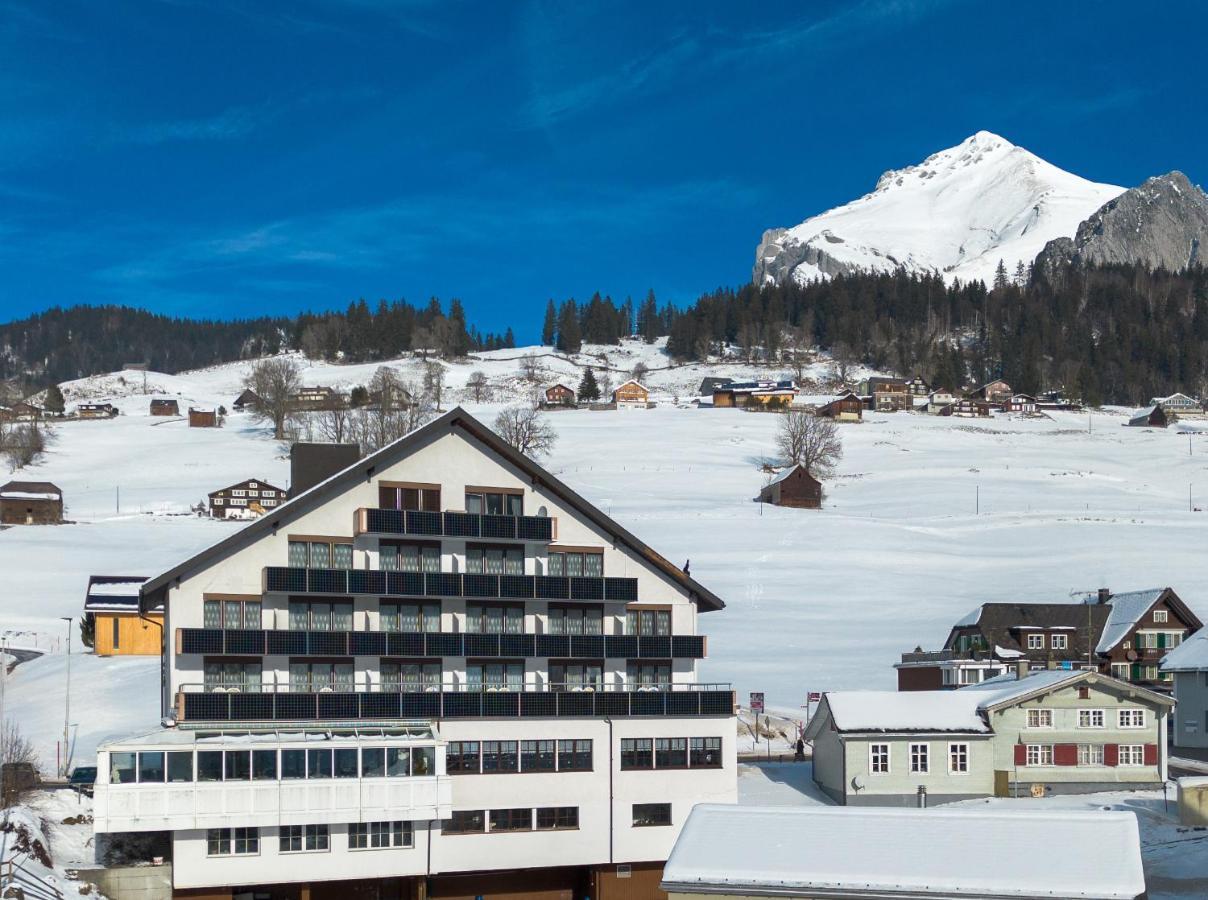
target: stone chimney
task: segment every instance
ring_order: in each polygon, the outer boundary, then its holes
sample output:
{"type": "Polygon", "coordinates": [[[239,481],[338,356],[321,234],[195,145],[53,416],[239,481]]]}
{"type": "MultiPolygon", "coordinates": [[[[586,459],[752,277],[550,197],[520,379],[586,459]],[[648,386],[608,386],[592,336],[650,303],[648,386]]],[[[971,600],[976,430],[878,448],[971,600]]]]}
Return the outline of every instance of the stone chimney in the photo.
{"type": "Polygon", "coordinates": [[[1015,664],[1015,672],[1017,680],[1022,680],[1028,676],[1030,671],[1030,664],[1028,660],[1024,659],[1018,659],[1015,664]]]}
{"type": "Polygon", "coordinates": [[[360,457],[358,444],[304,443],[300,442],[292,445],[290,451],[291,477],[287,495],[291,499],[297,495],[356,463],[360,457]]]}
{"type": "Polygon", "coordinates": [[[1098,604],[1107,604],[1111,598],[1111,593],[1109,589],[1105,587],[1098,589],[1097,600],[1098,604]]]}

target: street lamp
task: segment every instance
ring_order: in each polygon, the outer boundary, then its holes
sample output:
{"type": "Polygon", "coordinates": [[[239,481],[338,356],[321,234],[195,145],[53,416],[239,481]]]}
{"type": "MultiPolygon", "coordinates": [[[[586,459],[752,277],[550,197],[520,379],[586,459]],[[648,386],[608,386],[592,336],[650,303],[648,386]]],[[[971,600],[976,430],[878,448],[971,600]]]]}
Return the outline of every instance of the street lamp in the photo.
{"type": "Polygon", "coordinates": [[[67,654],[66,673],[65,712],[64,727],[63,761],[61,775],[67,778],[68,774],[70,743],[69,744],[70,721],[71,645],[71,624],[74,617],[59,617],[67,623],[67,637],[66,650],[67,654]]]}

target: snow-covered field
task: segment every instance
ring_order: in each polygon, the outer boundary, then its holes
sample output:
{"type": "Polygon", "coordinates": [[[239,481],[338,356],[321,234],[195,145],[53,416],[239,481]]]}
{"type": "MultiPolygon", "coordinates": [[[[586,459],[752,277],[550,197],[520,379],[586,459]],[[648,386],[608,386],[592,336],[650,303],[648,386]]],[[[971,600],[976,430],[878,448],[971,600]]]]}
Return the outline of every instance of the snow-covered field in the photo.
{"type": "MultiPolygon", "coordinates": [[[[1189,501],[1208,506],[1208,441],[1196,433],[1122,428],[1123,411],[970,421],[905,414],[870,414],[864,424],[842,426],[845,456],[821,512],[773,508],[751,502],[765,478],[759,466],[773,455],[777,415],[675,405],[707,374],[754,376],[754,368],[714,365],[652,371],[647,379],[661,405],[646,411],[578,411],[550,414],[560,437],[549,468],[678,564],[690,560],[692,574],[727,600],[728,609],[702,617],[711,656],[701,665],[702,680],[733,682],[743,699],[751,690],[765,690],[769,707],[799,708],[807,690],[894,687],[893,664],[904,649],[939,647],[951,623],[983,601],[1061,601],[1073,590],[1171,585],[1204,618],[1208,613],[1208,557],[1202,552],[1208,514],[1188,511],[1189,501]]],[[[64,491],[70,525],[0,530],[0,630],[15,645],[61,649],[67,616],[80,614],[88,574],[154,574],[241,526],[186,515],[207,492],[251,476],[285,486],[289,462],[264,428],[237,414],[220,430],[189,429],[183,421],[150,418],[139,374],[127,373],[67,385],[68,398],[116,396],[124,414],[115,420],[64,423],[45,462],[17,476],[55,481],[64,491]]],[[[157,720],[158,661],[76,659],[73,669],[73,721],[78,723],[77,761],[105,734],[135,731],[157,720]]],[[[6,698],[51,765],[62,728],[62,657],[54,653],[15,668],[6,698]]],[[[231,405],[247,363],[173,376],[148,374],[148,383],[195,403],[231,405]]],[[[530,391],[517,377],[519,351],[499,351],[490,359],[449,366],[447,405],[458,401],[469,372],[482,368],[505,399],[530,391]]],[[[345,386],[368,382],[376,366],[322,366],[308,373],[307,382],[345,386]]],[[[666,367],[656,348],[634,343],[608,352],[616,367],[628,369],[639,359],[666,367]]],[[[575,364],[549,356],[546,382],[578,379],[575,364]]],[[[468,407],[489,423],[500,404],[496,403],[468,407]]]]}

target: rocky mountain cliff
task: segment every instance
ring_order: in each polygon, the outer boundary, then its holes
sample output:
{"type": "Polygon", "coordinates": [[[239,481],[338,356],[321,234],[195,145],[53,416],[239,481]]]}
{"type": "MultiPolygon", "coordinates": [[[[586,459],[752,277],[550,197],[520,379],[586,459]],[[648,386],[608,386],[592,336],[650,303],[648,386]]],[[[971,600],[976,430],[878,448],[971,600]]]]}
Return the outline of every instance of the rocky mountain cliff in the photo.
{"type": "Polygon", "coordinates": [[[767,230],[757,250],[753,274],[754,283],[808,282],[854,271],[938,273],[949,279],[992,281],[1000,259],[1012,271],[1020,260],[1027,266],[1052,239],[1073,236],[1080,222],[1125,190],[1120,187],[1094,183],[1060,169],[993,133],[980,131],[953,148],[934,154],[919,164],[883,174],[871,194],[813,217],[796,227],[767,230]]]}
{"type": "Polygon", "coordinates": [[[1067,263],[1140,263],[1149,267],[1177,271],[1204,260],[1208,246],[1208,196],[1182,173],[1178,171],[1152,178],[1112,199],[1079,225],[1073,238],[1063,237],[1050,241],[1037,259],[1037,265],[1046,268],[1067,263]]]}

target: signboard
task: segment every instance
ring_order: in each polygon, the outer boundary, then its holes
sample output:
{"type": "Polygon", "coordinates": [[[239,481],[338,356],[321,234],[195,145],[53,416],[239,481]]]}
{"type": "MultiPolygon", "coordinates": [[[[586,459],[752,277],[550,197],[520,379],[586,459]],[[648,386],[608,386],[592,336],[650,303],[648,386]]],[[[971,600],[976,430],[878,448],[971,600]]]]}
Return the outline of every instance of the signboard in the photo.
{"type": "Polygon", "coordinates": [[[822,696],[821,692],[812,692],[808,692],[807,701],[809,703],[815,703],[820,702],[822,696]]]}
{"type": "Polygon", "coordinates": [[[764,710],[764,692],[751,692],[750,695],[749,706],[752,712],[757,713],[762,713],[764,710]]]}

